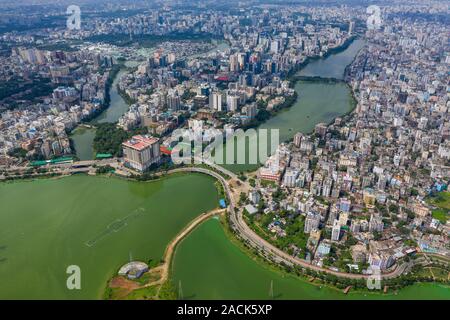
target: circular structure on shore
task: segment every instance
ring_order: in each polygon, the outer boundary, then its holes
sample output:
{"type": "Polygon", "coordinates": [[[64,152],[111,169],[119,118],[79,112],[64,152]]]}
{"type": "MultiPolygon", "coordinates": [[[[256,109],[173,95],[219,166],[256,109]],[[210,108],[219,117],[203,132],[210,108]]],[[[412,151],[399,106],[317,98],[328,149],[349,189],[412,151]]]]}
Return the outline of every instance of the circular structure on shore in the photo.
{"type": "Polygon", "coordinates": [[[142,276],[142,274],[148,271],[149,269],[148,265],[146,263],[138,261],[133,261],[128,263],[121,267],[118,273],[121,276],[126,276],[130,279],[136,279],[142,276]]]}

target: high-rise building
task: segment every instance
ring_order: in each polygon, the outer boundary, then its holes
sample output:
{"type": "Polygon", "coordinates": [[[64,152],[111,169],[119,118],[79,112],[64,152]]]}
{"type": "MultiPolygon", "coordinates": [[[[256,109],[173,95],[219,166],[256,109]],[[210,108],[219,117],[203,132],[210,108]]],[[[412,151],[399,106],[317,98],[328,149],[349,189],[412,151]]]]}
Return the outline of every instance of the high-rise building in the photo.
{"type": "Polygon", "coordinates": [[[252,119],[256,117],[257,113],[257,106],[255,104],[251,104],[246,106],[246,111],[245,109],[246,116],[247,116],[252,119]]]}
{"type": "Polygon", "coordinates": [[[239,101],[240,99],[238,95],[234,94],[228,94],[227,97],[227,108],[228,110],[233,112],[237,110],[239,105],[239,101]]]}
{"type": "Polygon", "coordinates": [[[176,92],[173,92],[167,96],[167,104],[169,109],[173,111],[177,111],[180,110],[181,106],[181,99],[176,92]]]}
{"type": "Polygon", "coordinates": [[[230,54],[229,62],[230,66],[230,70],[231,72],[235,72],[239,71],[239,67],[238,56],[235,54],[231,55],[230,54]]]}
{"type": "Polygon", "coordinates": [[[312,230],[317,229],[318,229],[320,222],[320,215],[312,212],[309,212],[305,220],[304,233],[310,233],[312,230]]]}
{"type": "Polygon", "coordinates": [[[352,35],[354,27],[354,21],[350,21],[349,23],[348,34],[350,36],[352,35]]]}
{"type": "Polygon", "coordinates": [[[349,212],[351,207],[351,201],[346,198],[342,198],[341,200],[340,198],[340,210],[344,212],[349,212]]]}
{"type": "Polygon", "coordinates": [[[280,52],[282,46],[281,39],[276,39],[271,42],[270,51],[275,54],[280,52]]]}
{"type": "Polygon", "coordinates": [[[221,110],[222,112],[222,94],[219,92],[213,92],[213,93],[210,97],[210,108],[211,108],[220,112],[221,110]]]}
{"type": "Polygon", "coordinates": [[[340,225],[339,220],[334,220],[333,226],[332,229],[331,240],[334,241],[339,241],[340,235],[341,226],[340,225]]]}
{"type": "Polygon", "coordinates": [[[322,191],[322,196],[327,197],[329,197],[331,194],[332,187],[333,181],[331,178],[326,178],[323,184],[322,191]]]}
{"type": "Polygon", "coordinates": [[[160,145],[159,140],[153,137],[147,135],[143,136],[139,134],[138,136],[134,136],[129,140],[122,144],[124,156],[125,164],[130,167],[141,172],[147,170],[150,166],[154,164],[158,164],[160,160],[160,145]]]}
{"type": "Polygon", "coordinates": [[[299,132],[295,134],[294,137],[293,141],[295,146],[298,147],[300,147],[301,142],[304,136],[301,132],[299,132]]]}
{"type": "Polygon", "coordinates": [[[372,214],[369,223],[369,231],[372,232],[382,232],[384,228],[384,224],[381,217],[380,216],[376,216],[372,214]]]}
{"type": "Polygon", "coordinates": [[[325,123],[320,123],[315,126],[315,133],[322,137],[323,138],[325,137],[327,130],[327,124],[325,123]]]}

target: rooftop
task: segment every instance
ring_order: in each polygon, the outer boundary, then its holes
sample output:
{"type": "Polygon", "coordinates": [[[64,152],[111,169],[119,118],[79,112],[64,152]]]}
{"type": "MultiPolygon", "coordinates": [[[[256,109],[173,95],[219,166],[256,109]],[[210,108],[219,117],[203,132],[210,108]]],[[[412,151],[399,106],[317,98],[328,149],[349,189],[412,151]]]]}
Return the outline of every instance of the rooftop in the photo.
{"type": "Polygon", "coordinates": [[[134,136],[129,140],[121,144],[125,147],[131,148],[137,150],[137,151],[141,151],[146,148],[151,146],[157,142],[159,140],[155,138],[147,135],[144,136],[140,135],[136,135],[138,136],[134,136]]]}

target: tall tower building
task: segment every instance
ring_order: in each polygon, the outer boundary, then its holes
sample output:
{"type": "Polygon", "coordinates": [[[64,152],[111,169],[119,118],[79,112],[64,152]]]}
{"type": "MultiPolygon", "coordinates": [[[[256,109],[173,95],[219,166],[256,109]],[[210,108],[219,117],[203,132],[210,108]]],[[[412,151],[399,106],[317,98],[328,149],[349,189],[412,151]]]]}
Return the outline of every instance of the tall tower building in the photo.
{"type": "Polygon", "coordinates": [[[211,108],[220,112],[221,110],[222,112],[222,94],[219,92],[213,92],[211,96],[210,97],[210,108],[211,108]]]}
{"type": "Polygon", "coordinates": [[[340,235],[340,229],[341,229],[340,225],[339,220],[334,220],[333,227],[332,226],[332,231],[331,240],[334,241],[339,241],[340,235]]]}

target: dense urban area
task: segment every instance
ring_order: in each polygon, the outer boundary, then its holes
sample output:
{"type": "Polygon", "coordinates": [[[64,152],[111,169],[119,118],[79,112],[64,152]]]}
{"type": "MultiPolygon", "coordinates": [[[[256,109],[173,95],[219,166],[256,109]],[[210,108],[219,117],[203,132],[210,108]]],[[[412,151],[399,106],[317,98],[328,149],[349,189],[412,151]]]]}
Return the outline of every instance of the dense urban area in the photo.
{"type": "MultiPolygon", "coordinates": [[[[418,282],[449,283],[450,236],[450,195],[448,188],[450,177],[450,90],[449,3],[444,1],[380,1],[381,21],[370,21],[367,9],[370,3],[350,1],[339,4],[302,1],[285,4],[281,1],[230,1],[226,4],[195,0],[188,5],[182,1],[101,1],[95,5],[81,0],[81,29],[68,29],[66,9],[69,3],[47,4],[32,7],[0,2],[4,9],[0,14],[0,180],[5,184],[13,180],[62,176],[84,173],[91,175],[112,175],[139,180],[155,180],[172,172],[205,173],[216,178],[222,210],[214,211],[192,222],[192,228],[214,215],[221,215],[230,234],[247,254],[286,272],[344,290],[365,288],[367,279],[381,279],[385,292],[418,282]],[[344,84],[349,90],[350,109],[332,117],[332,122],[313,123],[311,131],[293,126],[260,166],[241,167],[237,164],[222,165],[209,158],[200,164],[176,164],[170,156],[181,146],[174,130],[185,129],[200,137],[204,145],[235,130],[256,130],[305,98],[295,87],[302,82],[326,84],[344,84]],[[357,42],[362,45],[341,76],[308,75],[300,73],[309,64],[343,52],[357,42]],[[87,156],[80,154],[79,132],[92,132],[91,141],[86,142],[87,156]],[[113,111],[118,98],[123,110],[110,118],[104,114],[113,111]]],[[[148,297],[173,298],[180,295],[181,285],[167,283],[172,252],[179,241],[187,236],[187,232],[179,235],[167,248],[163,264],[132,262],[122,267],[107,289],[107,298],[137,297],[134,291],[161,286],[155,291],[147,290],[148,297]]]]}

